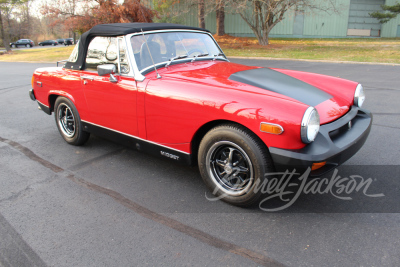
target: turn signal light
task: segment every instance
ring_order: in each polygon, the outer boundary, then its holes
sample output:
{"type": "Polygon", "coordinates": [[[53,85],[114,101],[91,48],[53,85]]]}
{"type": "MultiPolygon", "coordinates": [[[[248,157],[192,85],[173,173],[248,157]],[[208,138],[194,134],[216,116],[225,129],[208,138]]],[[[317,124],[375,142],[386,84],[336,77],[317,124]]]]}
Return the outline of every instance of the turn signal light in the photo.
{"type": "Polygon", "coordinates": [[[260,131],[267,133],[269,133],[277,135],[282,134],[284,131],[283,127],[277,124],[268,123],[264,123],[264,122],[260,124],[260,131]]]}
{"type": "Polygon", "coordinates": [[[311,170],[316,170],[326,165],[326,161],[323,162],[315,163],[312,164],[311,170]]]}
{"type": "Polygon", "coordinates": [[[32,88],[34,88],[34,76],[32,74],[31,85],[32,83],[32,88]]]}

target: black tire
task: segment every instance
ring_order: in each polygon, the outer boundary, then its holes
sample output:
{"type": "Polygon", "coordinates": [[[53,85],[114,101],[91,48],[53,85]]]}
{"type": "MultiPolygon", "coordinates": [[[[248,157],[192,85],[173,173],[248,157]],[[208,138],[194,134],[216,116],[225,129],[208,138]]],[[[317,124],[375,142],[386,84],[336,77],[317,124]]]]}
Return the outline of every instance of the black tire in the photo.
{"type": "Polygon", "coordinates": [[[78,111],[72,102],[68,99],[64,97],[57,97],[54,108],[56,124],[61,135],[67,143],[78,146],[82,145],[89,139],[90,133],[83,131],[83,129],[78,111]]]}
{"type": "Polygon", "coordinates": [[[267,148],[259,139],[256,135],[244,127],[234,124],[224,124],[211,129],[204,137],[199,145],[198,164],[203,180],[210,191],[219,199],[236,206],[246,207],[258,204],[262,196],[261,186],[266,178],[264,174],[274,171],[272,160],[267,148]]]}

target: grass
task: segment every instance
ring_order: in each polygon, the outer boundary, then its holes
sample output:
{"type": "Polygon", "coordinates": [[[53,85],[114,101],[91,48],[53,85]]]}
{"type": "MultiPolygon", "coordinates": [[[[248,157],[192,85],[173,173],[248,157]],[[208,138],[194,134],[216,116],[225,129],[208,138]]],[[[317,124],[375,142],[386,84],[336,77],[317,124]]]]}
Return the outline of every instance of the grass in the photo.
{"type": "Polygon", "coordinates": [[[58,62],[56,61],[67,59],[70,55],[74,47],[75,46],[66,46],[68,47],[45,48],[32,49],[20,50],[15,50],[8,54],[0,55],[0,61],[15,62],[21,61],[26,62],[58,62]]]}
{"type": "MultiPolygon", "coordinates": [[[[353,38],[331,39],[296,39],[274,38],[270,40],[270,45],[266,46],[260,46],[255,38],[235,37],[226,35],[221,37],[214,36],[227,56],[256,57],[319,60],[346,61],[382,63],[393,63],[400,64],[400,38],[353,38]]],[[[68,47],[46,48],[21,50],[13,51],[12,54],[0,55],[0,61],[4,61],[47,62],[55,62],[60,60],[67,59],[72,51],[73,46],[68,47]]]]}
{"type": "Polygon", "coordinates": [[[342,61],[368,62],[379,63],[400,63],[400,38],[354,38],[332,39],[271,39],[270,44],[266,47],[260,46],[255,38],[234,37],[225,35],[221,37],[214,36],[227,56],[254,57],[282,58],[293,59],[323,60],[342,61]]]}

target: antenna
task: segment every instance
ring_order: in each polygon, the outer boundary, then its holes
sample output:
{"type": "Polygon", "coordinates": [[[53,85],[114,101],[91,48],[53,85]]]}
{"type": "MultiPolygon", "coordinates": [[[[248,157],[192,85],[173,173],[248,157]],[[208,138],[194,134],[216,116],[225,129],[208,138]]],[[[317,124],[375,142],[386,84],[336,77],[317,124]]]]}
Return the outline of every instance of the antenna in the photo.
{"type": "Polygon", "coordinates": [[[146,38],[145,38],[143,30],[141,29],[142,34],[146,44],[149,54],[153,64],[153,66],[157,74],[157,79],[158,79],[162,78],[160,74],[159,74],[154,62],[153,58],[148,45],[146,38]]]}

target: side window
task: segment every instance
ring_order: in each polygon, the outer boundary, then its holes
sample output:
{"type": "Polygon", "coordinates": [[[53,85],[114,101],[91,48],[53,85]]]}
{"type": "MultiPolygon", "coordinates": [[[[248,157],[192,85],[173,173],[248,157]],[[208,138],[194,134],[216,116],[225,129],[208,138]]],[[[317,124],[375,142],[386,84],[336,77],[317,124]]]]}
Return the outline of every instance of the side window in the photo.
{"type": "Polygon", "coordinates": [[[129,73],[129,64],[127,58],[125,46],[122,40],[119,42],[120,46],[120,50],[118,52],[118,38],[114,37],[96,37],[89,43],[86,59],[85,69],[90,70],[97,71],[97,66],[104,64],[114,64],[118,70],[118,53],[119,53],[121,65],[121,73],[129,73]]]}
{"type": "Polygon", "coordinates": [[[121,73],[123,74],[125,74],[129,73],[130,68],[129,67],[129,63],[127,58],[127,54],[124,40],[122,39],[120,39],[119,42],[119,51],[120,59],[121,73]]]}
{"type": "Polygon", "coordinates": [[[118,63],[117,61],[118,57],[117,52],[118,54],[117,47],[117,38],[111,37],[96,37],[90,42],[87,53],[85,68],[89,70],[97,71],[97,66],[104,64],[115,64],[116,67],[118,67],[118,63]]]}
{"type": "Polygon", "coordinates": [[[79,45],[79,40],[72,52],[69,58],[68,59],[69,62],[76,62],[78,57],[79,45]]]}

